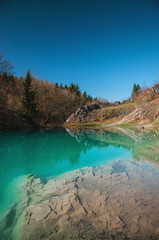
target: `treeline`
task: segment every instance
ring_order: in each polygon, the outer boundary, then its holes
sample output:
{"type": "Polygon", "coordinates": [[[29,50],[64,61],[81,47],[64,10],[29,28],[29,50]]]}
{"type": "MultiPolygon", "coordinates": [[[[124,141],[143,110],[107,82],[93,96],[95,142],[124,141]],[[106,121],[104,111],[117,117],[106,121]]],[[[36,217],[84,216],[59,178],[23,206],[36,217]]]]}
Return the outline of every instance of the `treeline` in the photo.
{"type": "Polygon", "coordinates": [[[131,97],[131,101],[136,103],[137,105],[142,106],[147,104],[148,103],[149,103],[159,97],[159,83],[156,83],[152,86],[154,87],[147,88],[149,87],[143,87],[141,88],[139,84],[135,84],[134,83],[132,92],[131,97]]]}
{"type": "Polygon", "coordinates": [[[71,83],[70,86],[60,84],[54,83],[48,83],[47,81],[43,81],[33,77],[28,69],[25,77],[18,77],[11,73],[11,65],[5,61],[2,61],[2,57],[0,57],[0,108],[1,120],[8,110],[19,115],[20,116],[32,125],[45,127],[48,125],[58,125],[64,123],[69,116],[77,110],[77,108],[93,101],[93,98],[85,92],[82,94],[78,85],[78,84],[71,83]]]}

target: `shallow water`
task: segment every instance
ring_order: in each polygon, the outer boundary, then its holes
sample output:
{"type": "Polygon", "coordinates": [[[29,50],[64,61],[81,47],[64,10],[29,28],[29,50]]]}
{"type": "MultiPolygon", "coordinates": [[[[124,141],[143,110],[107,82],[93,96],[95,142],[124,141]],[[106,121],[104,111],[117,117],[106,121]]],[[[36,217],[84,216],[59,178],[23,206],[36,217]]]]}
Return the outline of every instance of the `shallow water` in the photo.
{"type": "MultiPolygon", "coordinates": [[[[155,173],[155,182],[159,180],[158,170],[159,158],[159,135],[156,131],[143,132],[124,129],[102,130],[104,129],[59,129],[49,132],[23,132],[1,133],[0,136],[0,210],[2,214],[6,209],[16,203],[17,204],[24,199],[23,191],[19,191],[21,185],[27,178],[29,174],[35,175],[45,182],[62,174],[68,172],[71,176],[71,170],[80,169],[87,166],[92,167],[109,166],[109,164],[121,159],[135,163],[143,169],[140,173],[149,175],[149,182],[153,187],[154,183],[151,179],[155,173]]],[[[125,171],[120,161],[120,164],[113,165],[111,174],[119,174],[125,171]]],[[[13,226],[13,221],[10,221],[9,227],[13,226]]]]}
{"type": "MultiPolygon", "coordinates": [[[[0,184],[0,208],[12,201],[14,197],[13,192],[15,188],[15,182],[21,181],[21,177],[30,174],[34,174],[44,178],[56,176],[69,171],[87,166],[97,166],[116,159],[125,158],[131,158],[131,152],[127,149],[121,146],[115,146],[115,144],[110,144],[102,141],[100,134],[96,136],[96,131],[90,132],[85,131],[79,134],[78,132],[73,136],[73,131],[62,129],[61,129],[50,132],[33,132],[25,133],[21,132],[15,133],[2,133],[0,136],[0,184]]],[[[107,136],[104,137],[106,140],[107,136]]]]}

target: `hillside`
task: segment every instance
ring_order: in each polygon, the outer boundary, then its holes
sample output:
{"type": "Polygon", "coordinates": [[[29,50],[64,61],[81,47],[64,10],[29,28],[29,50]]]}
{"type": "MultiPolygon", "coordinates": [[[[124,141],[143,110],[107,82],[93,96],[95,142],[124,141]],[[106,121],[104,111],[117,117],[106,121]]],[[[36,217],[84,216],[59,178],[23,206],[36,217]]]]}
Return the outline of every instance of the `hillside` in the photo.
{"type": "Polygon", "coordinates": [[[3,73],[2,74],[0,70],[0,86],[1,84],[0,93],[0,130],[22,129],[39,128],[52,128],[56,125],[62,125],[71,114],[76,111],[77,108],[92,102],[92,97],[85,92],[82,94],[79,88],[78,84],[71,83],[70,86],[64,85],[66,86],[59,85],[56,83],[49,83],[32,77],[30,73],[30,83],[26,81],[26,77],[21,77],[19,78],[11,74],[3,73]]]}
{"type": "Polygon", "coordinates": [[[85,106],[80,108],[66,120],[66,124],[72,125],[81,124],[95,123],[100,124],[126,124],[130,123],[134,124],[141,123],[141,124],[146,123],[159,123],[159,84],[155,84],[152,88],[143,89],[135,95],[131,96],[129,99],[122,102],[116,102],[112,103],[106,102],[97,102],[93,104],[89,105],[85,105],[85,106]]]}
{"type": "Polygon", "coordinates": [[[11,73],[11,65],[0,56],[0,86],[1,84],[0,93],[0,130],[12,129],[45,128],[50,129],[58,125],[68,124],[70,125],[95,123],[100,124],[108,124],[151,123],[159,123],[159,84],[155,84],[152,88],[141,89],[140,84],[134,84],[132,94],[130,98],[121,102],[119,101],[112,103],[105,100],[101,101],[96,98],[94,99],[85,92],[81,92],[78,84],[71,83],[70,86],[54,83],[48,83],[50,82],[40,80],[32,76],[29,70],[27,72],[25,77],[18,77],[11,73]]]}

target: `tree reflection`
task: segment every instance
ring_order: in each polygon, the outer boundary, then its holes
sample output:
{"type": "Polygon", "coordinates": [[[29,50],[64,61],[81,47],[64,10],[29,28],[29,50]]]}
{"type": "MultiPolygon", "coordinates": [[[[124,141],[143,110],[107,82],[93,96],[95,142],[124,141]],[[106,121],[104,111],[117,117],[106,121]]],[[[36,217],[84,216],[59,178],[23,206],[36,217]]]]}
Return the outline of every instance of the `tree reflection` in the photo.
{"type": "Polygon", "coordinates": [[[85,153],[93,147],[105,149],[111,145],[117,148],[123,147],[131,152],[133,157],[135,161],[144,160],[152,161],[159,164],[159,137],[158,133],[154,131],[144,132],[128,130],[118,129],[109,130],[101,129],[79,129],[58,129],[48,132],[30,132],[26,133],[22,132],[16,133],[6,133],[0,134],[0,168],[4,170],[11,169],[15,167],[20,167],[27,168],[28,172],[32,172],[39,164],[46,167],[51,162],[52,166],[58,162],[63,162],[61,161],[67,160],[72,166],[78,163],[82,152],[85,153]]]}

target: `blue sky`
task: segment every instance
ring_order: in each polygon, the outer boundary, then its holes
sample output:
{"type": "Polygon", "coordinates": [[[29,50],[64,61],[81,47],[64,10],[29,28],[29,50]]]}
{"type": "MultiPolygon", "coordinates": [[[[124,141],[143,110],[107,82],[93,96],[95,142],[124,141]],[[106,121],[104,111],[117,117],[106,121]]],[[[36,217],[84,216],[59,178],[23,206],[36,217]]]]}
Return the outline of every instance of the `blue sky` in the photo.
{"type": "Polygon", "coordinates": [[[109,101],[122,100],[130,96],[132,89],[134,83],[150,86],[159,79],[159,4],[157,0],[89,0],[2,0],[0,3],[0,51],[8,61],[12,63],[18,76],[24,75],[29,67],[31,72],[41,79],[65,84],[78,83],[82,91],[85,90],[93,96],[108,99],[109,101]]]}

